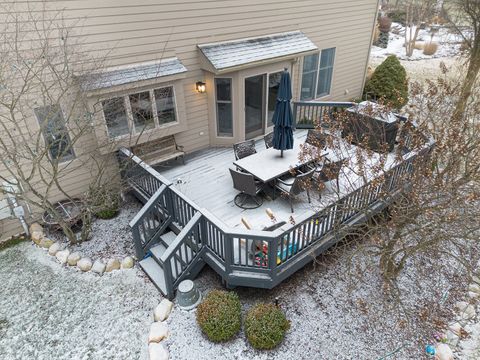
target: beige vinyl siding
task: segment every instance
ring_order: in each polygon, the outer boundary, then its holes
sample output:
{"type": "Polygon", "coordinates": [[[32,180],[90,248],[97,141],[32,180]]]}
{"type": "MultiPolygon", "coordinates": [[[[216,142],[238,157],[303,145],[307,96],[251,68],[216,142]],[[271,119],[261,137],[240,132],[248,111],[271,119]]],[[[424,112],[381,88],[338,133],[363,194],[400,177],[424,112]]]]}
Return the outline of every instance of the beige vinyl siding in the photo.
{"type": "MultiPolygon", "coordinates": [[[[371,39],[372,29],[379,0],[169,0],[75,0],[9,1],[3,0],[2,4],[21,11],[37,11],[40,15],[43,4],[50,9],[63,9],[63,16],[71,26],[70,38],[83,44],[77,50],[100,58],[105,57],[105,66],[119,66],[162,59],[177,56],[188,71],[182,80],[184,104],[177,104],[184,111],[187,122],[187,130],[175,134],[176,141],[189,152],[206,147],[213,143],[211,137],[215,132],[209,123],[213,116],[214,107],[209,107],[209,98],[214,90],[207,82],[207,94],[200,94],[195,91],[195,81],[206,81],[209,76],[201,69],[197,44],[225,41],[290,31],[301,30],[321,49],[335,47],[336,52],[331,94],[321,100],[348,100],[361,95],[371,39]]],[[[83,166],[65,177],[64,181],[67,188],[78,194],[85,192],[89,179],[89,166],[83,166]]],[[[302,76],[301,72],[303,62],[301,58],[293,62],[292,73],[294,92],[294,99],[298,99],[302,76]]],[[[92,136],[83,139],[85,148],[95,148],[96,139],[92,136]]],[[[0,7],[0,21],[5,16],[0,7]]],[[[162,85],[161,77],[156,84],[162,85]]]]}

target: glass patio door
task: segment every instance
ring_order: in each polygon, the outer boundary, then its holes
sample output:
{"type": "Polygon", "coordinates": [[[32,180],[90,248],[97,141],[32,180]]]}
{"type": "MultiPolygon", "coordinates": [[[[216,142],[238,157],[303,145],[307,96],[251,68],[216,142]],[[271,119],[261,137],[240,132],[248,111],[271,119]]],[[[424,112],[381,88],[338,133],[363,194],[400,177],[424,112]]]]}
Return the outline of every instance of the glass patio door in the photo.
{"type": "Polygon", "coordinates": [[[265,96],[265,74],[245,78],[245,138],[250,139],[264,134],[266,105],[265,96]]]}

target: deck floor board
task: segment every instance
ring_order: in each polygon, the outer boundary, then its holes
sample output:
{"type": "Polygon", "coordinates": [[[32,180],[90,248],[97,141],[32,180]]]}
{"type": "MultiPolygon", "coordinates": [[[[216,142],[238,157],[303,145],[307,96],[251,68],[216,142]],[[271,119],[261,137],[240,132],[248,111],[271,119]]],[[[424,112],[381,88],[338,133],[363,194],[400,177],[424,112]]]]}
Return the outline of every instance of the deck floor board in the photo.
{"type": "MultiPolygon", "coordinates": [[[[265,195],[262,207],[251,210],[244,210],[236,206],[233,201],[238,192],[234,189],[228,169],[233,166],[234,156],[232,148],[224,148],[212,147],[185,155],[185,166],[177,162],[155,167],[161,174],[173,182],[174,186],[200,207],[207,209],[217,217],[228,225],[234,227],[242,226],[241,218],[245,216],[256,230],[272,224],[272,220],[267,216],[265,211],[268,207],[273,211],[278,221],[289,221],[291,217],[296,218],[302,216],[307,212],[312,214],[331,204],[338,197],[338,193],[334,190],[334,181],[327,183],[325,188],[321,193],[322,197],[319,201],[319,192],[311,191],[312,204],[308,203],[306,193],[302,193],[294,203],[295,213],[291,213],[288,199],[279,197],[274,200],[265,195]]],[[[362,185],[364,181],[351,166],[341,172],[340,181],[341,193],[350,192],[362,185]]],[[[306,130],[297,130],[294,135],[296,141],[303,142],[306,136],[306,130]]],[[[352,157],[357,148],[352,145],[346,145],[344,151],[352,157]]],[[[384,168],[390,167],[394,161],[394,154],[388,154],[384,168]]],[[[264,141],[261,139],[256,142],[257,152],[265,149],[264,141]]],[[[379,159],[379,155],[374,154],[371,163],[379,159]]]]}

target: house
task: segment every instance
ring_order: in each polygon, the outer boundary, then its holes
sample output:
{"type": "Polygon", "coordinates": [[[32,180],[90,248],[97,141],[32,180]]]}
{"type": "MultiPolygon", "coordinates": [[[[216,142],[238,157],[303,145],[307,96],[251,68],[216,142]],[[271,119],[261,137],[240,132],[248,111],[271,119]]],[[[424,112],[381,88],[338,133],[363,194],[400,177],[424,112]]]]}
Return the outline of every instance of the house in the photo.
{"type": "MultiPolygon", "coordinates": [[[[51,24],[50,19],[61,18],[64,28],[47,35],[55,41],[64,41],[66,36],[74,40],[79,52],[86,52],[91,58],[102,59],[101,67],[85,67],[77,61],[73,70],[78,76],[78,88],[86,97],[84,112],[91,114],[94,131],[83,135],[59,161],[69,171],[59,180],[71,194],[80,195],[90,186],[93,157],[100,157],[114,169],[116,165],[115,152],[119,147],[145,143],[172,136],[187,153],[213,146],[229,146],[242,140],[256,138],[272,130],[271,118],[281,70],[288,69],[292,76],[294,100],[348,100],[360,96],[363,88],[378,5],[378,0],[332,2],[323,0],[279,1],[194,1],[140,0],[134,3],[116,0],[68,0],[70,1],[15,2],[0,12],[7,26],[16,20],[26,33],[34,17],[38,23],[51,24]]],[[[48,143],[50,138],[60,135],[66,143],[73,138],[70,126],[56,127],[42,126],[48,113],[59,119],[68,117],[66,103],[51,103],[38,94],[30,109],[23,114],[21,127],[27,130],[29,137],[48,143]]],[[[0,238],[6,238],[22,231],[19,221],[11,216],[12,202],[4,195],[0,202],[0,238]]],[[[11,179],[7,160],[0,164],[1,179],[11,179]]],[[[47,197],[53,201],[63,196],[53,185],[47,197]]],[[[57,143],[48,156],[56,156],[63,145],[57,143]]]]}

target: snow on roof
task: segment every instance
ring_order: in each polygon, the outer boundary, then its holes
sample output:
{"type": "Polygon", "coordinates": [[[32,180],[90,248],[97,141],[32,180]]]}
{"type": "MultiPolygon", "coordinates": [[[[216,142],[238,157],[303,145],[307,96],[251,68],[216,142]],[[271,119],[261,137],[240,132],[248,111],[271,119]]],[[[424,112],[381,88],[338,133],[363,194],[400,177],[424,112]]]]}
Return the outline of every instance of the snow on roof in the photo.
{"type": "Polygon", "coordinates": [[[146,63],[131,65],[125,67],[102,71],[80,76],[78,78],[80,82],[81,86],[84,90],[96,90],[143,80],[147,80],[170,75],[182,73],[187,71],[186,67],[181,62],[177,57],[166,59],[158,61],[146,63]]]}
{"type": "Polygon", "coordinates": [[[214,68],[218,71],[255,62],[268,60],[297,54],[305,52],[318,50],[318,48],[302,31],[294,31],[278,34],[268,35],[260,37],[239,40],[198,45],[198,47],[214,68]]]}

